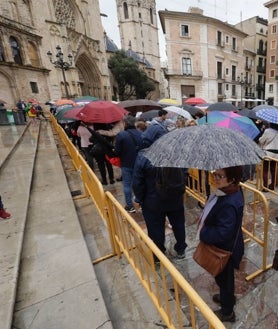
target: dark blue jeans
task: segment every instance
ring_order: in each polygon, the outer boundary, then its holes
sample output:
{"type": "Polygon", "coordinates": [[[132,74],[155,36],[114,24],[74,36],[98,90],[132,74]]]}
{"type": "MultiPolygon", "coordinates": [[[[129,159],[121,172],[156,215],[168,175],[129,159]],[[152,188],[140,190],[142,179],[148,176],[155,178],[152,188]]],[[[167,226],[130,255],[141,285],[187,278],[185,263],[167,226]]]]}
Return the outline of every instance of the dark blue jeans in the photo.
{"type": "Polygon", "coordinates": [[[129,207],[133,207],[132,196],[132,184],[133,172],[133,168],[123,167],[121,168],[122,176],[123,188],[126,205],[129,207]]]}
{"type": "Polygon", "coordinates": [[[166,249],[164,245],[165,241],[165,221],[167,216],[172,227],[173,231],[176,241],[174,248],[176,252],[180,253],[184,252],[187,245],[185,241],[186,236],[185,231],[185,223],[184,208],[183,206],[177,209],[169,210],[163,210],[162,204],[159,209],[155,209],[142,206],[142,213],[144,217],[146,224],[149,236],[163,253],[165,253],[166,249]]]}

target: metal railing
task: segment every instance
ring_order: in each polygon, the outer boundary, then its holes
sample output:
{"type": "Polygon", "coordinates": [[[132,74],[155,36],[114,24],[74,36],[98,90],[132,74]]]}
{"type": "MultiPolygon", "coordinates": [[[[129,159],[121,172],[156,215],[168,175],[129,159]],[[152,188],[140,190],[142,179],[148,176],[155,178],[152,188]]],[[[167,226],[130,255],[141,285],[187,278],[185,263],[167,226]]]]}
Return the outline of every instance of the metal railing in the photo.
{"type": "MultiPolygon", "coordinates": [[[[247,237],[244,242],[246,243],[251,240],[255,242],[257,246],[262,247],[262,253],[260,258],[256,252],[256,258],[253,262],[257,263],[260,259],[262,264],[255,264],[259,269],[253,273],[246,276],[246,280],[250,280],[270,268],[271,264],[267,265],[268,238],[269,220],[269,205],[267,200],[263,193],[258,190],[261,188],[262,174],[262,164],[256,165],[256,178],[255,182],[248,182],[248,185],[244,183],[240,183],[244,196],[245,204],[242,228],[243,232],[247,237]],[[251,187],[252,183],[255,187],[251,187]]],[[[213,186],[213,182],[211,174],[197,169],[189,169],[188,184],[186,188],[186,193],[204,204],[209,192],[207,188],[208,186],[213,186]]],[[[277,193],[275,190],[271,192],[277,193]]]]}
{"type": "Polygon", "coordinates": [[[188,326],[193,329],[201,328],[207,323],[210,328],[221,329],[225,327],[221,321],[216,317],[214,313],[182,275],[163,253],[159,249],[134,220],[123,208],[110,192],[105,192],[108,199],[108,215],[110,219],[111,227],[115,241],[117,254],[119,258],[123,253],[135,272],[168,328],[183,328],[188,326]]]}
{"type": "Polygon", "coordinates": [[[137,275],[139,279],[168,328],[175,329],[181,329],[185,326],[195,329],[206,326],[210,329],[225,329],[224,325],[188,282],[169,260],[157,247],[153,242],[109,191],[105,193],[101,184],[82,156],[75,153],[76,148],[69,139],[61,126],[57,123],[55,118],[51,115],[51,120],[55,129],[58,133],[72,159],[74,166],[80,173],[86,192],[82,197],[91,197],[102,218],[105,219],[110,239],[111,247],[111,254],[105,256],[93,261],[93,265],[117,254],[119,258],[124,254],[137,275]],[[159,260],[159,264],[154,261],[154,257],[159,260]]]}
{"type": "MultiPolygon", "coordinates": [[[[182,328],[186,325],[192,328],[200,328],[207,323],[210,329],[216,328],[220,329],[225,328],[223,324],[193,288],[160,250],[114,197],[110,192],[104,192],[101,183],[71,142],[62,128],[56,122],[55,118],[51,117],[53,124],[71,157],[75,167],[79,172],[84,185],[85,193],[82,197],[90,197],[107,225],[112,250],[111,254],[94,261],[94,264],[105,259],[116,255],[120,257],[124,254],[150,297],[168,328],[182,328]]],[[[262,257],[256,256],[255,263],[261,259],[261,265],[257,265],[259,269],[245,278],[249,281],[272,266],[267,264],[268,224],[268,202],[264,195],[258,189],[262,175],[257,173],[258,182],[255,188],[243,183],[240,184],[244,194],[245,202],[243,225],[243,232],[247,236],[246,243],[251,240],[258,246],[262,248],[262,257]]],[[[211,175],[203,171],[190,168],[186,190],[186,195],[190,195],[202,203],[206,201],[208,184],[212,185],[211,175]]],[[[261,170],[260,164],[257,170],[261,170]]]]}

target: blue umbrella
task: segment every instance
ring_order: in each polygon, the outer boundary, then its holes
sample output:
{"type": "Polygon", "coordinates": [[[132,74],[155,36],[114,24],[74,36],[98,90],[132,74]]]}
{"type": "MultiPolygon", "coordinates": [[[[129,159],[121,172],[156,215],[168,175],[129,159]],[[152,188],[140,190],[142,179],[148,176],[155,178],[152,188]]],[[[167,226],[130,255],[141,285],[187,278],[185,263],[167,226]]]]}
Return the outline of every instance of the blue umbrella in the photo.
{"type": "Polygon", "coordinates": [[[251,119],[233,112],[223,111],[214,111],[209,113],[204,117],[203,117],[198,120],[198,124],[210,124],[221,127],[228,128],[244,133],[247,136],[252,139],[254,139],[258,136],[260,132],[259,130],[251,119]]]}
{"type": "Polygon", "coordinates": [[[274,107],[272,108],[266,108],[260,109],[257,113],[256,111],[256,116],[262,120],[268,122],[276,124],[278,124],[278,109],[274,107]]]}

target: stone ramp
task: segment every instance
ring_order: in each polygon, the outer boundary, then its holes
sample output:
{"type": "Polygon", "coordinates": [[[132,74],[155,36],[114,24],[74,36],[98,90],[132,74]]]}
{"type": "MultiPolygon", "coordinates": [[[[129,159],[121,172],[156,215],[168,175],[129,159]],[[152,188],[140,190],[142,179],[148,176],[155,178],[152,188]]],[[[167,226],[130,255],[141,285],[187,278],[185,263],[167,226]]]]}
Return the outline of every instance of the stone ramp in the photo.
{"type": "Polygon", "coordinates": [[[32,135],[27,126],[23,130],[13,126],[1,127],[1,150],[0,191],[4,205],[12,214],[12,218],[8,220],[0,220],[0,239],[0,297],[0,314],[1,328],[6,329],[11,327],[19,271],[21,251],[25,227],[29,201],[29,195],[33,173],[33,167],[36,155],[37,143],[36,135],[38,135],[39,127],[32,128],[32,135]]]}
{"type": "Polygon", "coordinates": [[[0,161],[2,165],[0,175],[1,186],[0,190],[5,206],[12,214],[12,218],[6,221],[1,221],[0,246],[1,277],[0,282],[0,329],[21,328],[62,328],[66,329],[87,328],[113,328],[110,321],[83,236],[73,202],[52,133],[50,122],[41,122],[40,140],[37,139],[39,126],[30,126],[24,135],[21,126],[16,132],[11,130],[18,127],[0,127],[0,134],[7,140],[6,147],[3,137],[1,141],[5,152],[1,153],[0,161]],[[11,143],[8,136],[13,134],[13,140],[17,132],[17,140],[11,143]],[[11,148],[18,143],[16,158],[11,148]],[[36,141],[39,145],[36,151],[36,141]]]}

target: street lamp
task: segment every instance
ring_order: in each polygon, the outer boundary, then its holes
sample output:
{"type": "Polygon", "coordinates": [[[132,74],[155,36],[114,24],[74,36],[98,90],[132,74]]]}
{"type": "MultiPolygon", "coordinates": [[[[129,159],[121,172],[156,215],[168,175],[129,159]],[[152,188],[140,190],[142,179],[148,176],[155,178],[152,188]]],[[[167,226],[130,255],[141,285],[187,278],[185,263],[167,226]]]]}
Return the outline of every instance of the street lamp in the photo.
{"type": "Polygon", "coordinates": [[[73,56],[70,53],[68,56],[68,62],[65,62],[63,56],[63,51],[62,53],[61,48],[58,44],[56,47],[57,52],[56,55],[56,60],[53,60],[52,56],[52,52],[50,51],[47,52],[47,56],[48,56],[51,63],[55,65],[53,66],[56,68],[61,68],[64,82],[66,95],[67,99],[69,99],[69,94],[65,75],[65,71],[66,71],[71,67],[72,63],[73,56]]]}
{"type": "Polygon", "coordinates": [[[241,107],[242,105],[242,97],[243,99],[242,95],[243,87],[247,85],[248,84],[246,75],[245,77],[243,77],[243,73],[241,73],[241,75],[237,77],[237,81],[240,85],[241,89],[241,98],[240,96],[241,102],[241,107]]]}

